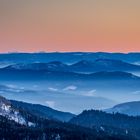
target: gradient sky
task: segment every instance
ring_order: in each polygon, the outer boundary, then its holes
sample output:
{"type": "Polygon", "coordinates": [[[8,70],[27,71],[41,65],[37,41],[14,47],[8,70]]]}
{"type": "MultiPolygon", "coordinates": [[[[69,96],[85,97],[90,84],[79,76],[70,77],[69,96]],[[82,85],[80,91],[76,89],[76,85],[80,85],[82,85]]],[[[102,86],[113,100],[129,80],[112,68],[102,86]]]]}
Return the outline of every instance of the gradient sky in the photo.
{"type": "Polygon", "coordinates": [[[140,51],[140,0],[0,0],[0,52],[24,51],[28,52],[41,51],[98,51],[121,52],[140,51]]]}

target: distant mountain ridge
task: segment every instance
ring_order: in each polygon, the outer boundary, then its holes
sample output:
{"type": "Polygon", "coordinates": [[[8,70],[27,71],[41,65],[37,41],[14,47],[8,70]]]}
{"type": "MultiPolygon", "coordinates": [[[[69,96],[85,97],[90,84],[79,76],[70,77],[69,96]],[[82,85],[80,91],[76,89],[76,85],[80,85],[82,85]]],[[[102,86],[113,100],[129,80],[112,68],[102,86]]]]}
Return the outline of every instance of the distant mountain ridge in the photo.
{"type": "Polygon", "coordinates": [[[106,113],[102,111],[94,110],[86,110],[84,111],[80,114],[70,120],[70,123],[75,124],[77,125],[86,127],[91,128],[95,127],[95,126],[100,128],[101,127],[107,127],[105,126],[109,127],[122,128],[127,130],[128,129],[135,128],[133,127],[140,128],[140,117],[136,118],[138,117],[129,117],[129,116],[117,113],[115,114],[106,113]]]}
{"type": "Polygon", "coordinates": [[[64,118],[65,114],[61,112],[55,111],[44,106],[26,103],[15,101],[8,100],[4,97],[0,97],[0,127],[1,125],[0,133],[0,137],[3,138],[18,139],[16,138],[23,139],[28,138],[37,140],[38,139],[45,139],[49,138],[51,140],[58,140],[62,139],[63,140],[71,139],[86,140],[84,139],[91,140],[105,139],[108,140],[116,139],[122,140],[120,139],[127,140],[138,140],[140,137],[139,130],[140,132],[140,117],[129,117],[129,116],[116,113],[117,114],[111,114],[100,111],[92,110],[84,111],[80,114],[76,116],[77,115],[72,115],[70,120],[67,122],[61,122],[64,118]],[[63,118],[61,121],[53,117],[58,116],[63,118]],[[50,117],[50,111],[53,114],[50,117]]]}
{"type": "Polygon", "coordinates": [[[54,61],[46,63],[31,63],[25,64],[27,63],[16,64],[10,65],[4,68],[10,70],[16,69],[15,70],[46,70],[54,71],[75,72],[84,72],[89,73],[104,71],[120,71],[129,72],[140,71],[140,66],[124,62],[120,60],[106,59],[95,59],[97,60],[93,61],[82,60],[73,64],[67,65],[69,64],[65,64],[62,62],[58,61],[54,61]]]}
{"type": "Polygon", "coordinates": [[[125,80],[140,80],[140,77],[134,75],[130,73],[118,71],[109,72],[105,71],[97,72],[89,74],[79,73],[72,72],[66,71],[57,71],[43,70],[21,69],[12,69],[2,68],[4,69],[0,69],[0,74],[1,80],[62,80],[60,81],[65,80],[95,80],[93,79],[100,80],[113,80],[117,79],[116,80],[120,79],[125,80]]]}
{"type": "MultiPolygon", "coordinates": [[[[121,114],[117,113],[112,114],[103,112],[104,111],[92,110],[85,110],[80,114],[70,120],[70,123],[74,124],[78,126],[81,126],[89,128],[95,128],[99,131],[102,131],[112,133],[116,133],[114,134],[118,135],[122,133],[125,133],[127,135],[134,135],[134,137],[136,136],[136,139],[140,139],[140,136],[138,131],[136,131],[140,129],[140,117],[134,117],[121,114]]],[[[134,139],[134,138],[130,138],[130,139],[134,139]]]]}
{"type": "Polygon", "coordinates": [[[140,116],[140,101],[133,101],[135,102],[130,102],[119,104],[109,109],[103,110],[109,113],[118,113],[125,114],[131,116],[140,116]]]}
{"type": "Polygon", "coordinates": [[[29,64],[22,63],[10,65],[4,68],[6,69],[10,69],[25,70],[48,70],[59,71],[64,70],[69,66],[65,64],[58,61],[51,61],[53,62],[45,63],[27,63],[29,64]]]}
{"type": "Polygon", "coordinates": [[[26,103],[12,100],[8,100],[5,98],[1,96],[0,97],[0,115],[8,117],[11,120],[13,120],[21,124],[26,124],[27,120],[26,121],[26,117],[24,117],[25,114],[30,115],[37,116],[35,117],[42,118],[50,120],[55,120],[65,122],[69,121],[69,120],[75,116],[74,114],[65,112],[58,111],[53,109],[46,106],[34,104],[26,103]]]}
{"type": "Polygon", "coordinates": [[[14,107],[20,109],[25,110],[38,117],[41,117],[45,119],[57,120],[59,121],[66,122],[68,121],[75,116],[74,114],[66,112],[58,111],[46,106],[41,105],[37,104],[34,104],[17,101],[11,100],[10,101],[13,106],[14,107]]]}
{"type": "Polygon", "coordinates": [[[76,62],[79,61],[83,60],[94,61],[97,59],[113,59],[125,61],[129,63],[139,63],[140,61],[140,54],[139,52],[133,53],[117,53],[99,52],[68,52],[64,53],[60,52],[54,52],[50,53],[45,52],[41,53],[14,53],[0,54],[0,62],[17,63],[33,63],[37,62],[42,63],[46,63],[52,61],[60,61],[64,63],[71,63],[71,64],[76,62]]]}
{"type": "Polygon", "coordinates": [[[140,71],[140,66],[138,65],[136,65],[124,62],[120,60],[106,59],[98,59],[94,61],[89,61],[83,60],[72,65],[71,66],[74,71],[88,72],[92,72],[107,71],[124,71],[128,72],[135,71],[140,71]]]}

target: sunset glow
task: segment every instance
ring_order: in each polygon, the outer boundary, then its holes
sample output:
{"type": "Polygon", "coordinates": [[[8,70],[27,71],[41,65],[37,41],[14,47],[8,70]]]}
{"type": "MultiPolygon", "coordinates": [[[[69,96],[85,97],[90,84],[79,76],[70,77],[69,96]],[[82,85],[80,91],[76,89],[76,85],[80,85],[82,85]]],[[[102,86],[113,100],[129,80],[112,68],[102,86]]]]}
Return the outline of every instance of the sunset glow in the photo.
{"type": "Polygon", "coordinates": [[[38,0],[40,1],[32,0],[4,0],[0,2],[0,52],[23,51],[27,52],[42,51],[98,51],[121,52],[128,52],[133,51],[137,52],[140,51],[140,1],[138,0],[86,0],[44,0],[38,0]]]}

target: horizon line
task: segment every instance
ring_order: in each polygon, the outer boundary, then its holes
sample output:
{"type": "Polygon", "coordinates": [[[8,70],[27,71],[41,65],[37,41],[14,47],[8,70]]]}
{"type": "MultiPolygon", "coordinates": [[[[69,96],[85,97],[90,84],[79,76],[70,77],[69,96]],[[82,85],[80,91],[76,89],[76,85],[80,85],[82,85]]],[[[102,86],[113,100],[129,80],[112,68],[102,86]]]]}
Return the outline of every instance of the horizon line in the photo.
{"type": "Polygon", "coordinates": [[[17,53],[21,54],[25,54],[24,53],[28,54],[43,53],[107,53],[114,54],[118,53],[123,54],[138,53],[140,53],[140,51],[136,51],[124,52],[116,52],[118,51],[114,52],[102,51],[36,51],[32,52],[24,51],[13,51],[9,52],[0,52],[0,54],[17,54],[15,53],[19,54],[17,53]]]}

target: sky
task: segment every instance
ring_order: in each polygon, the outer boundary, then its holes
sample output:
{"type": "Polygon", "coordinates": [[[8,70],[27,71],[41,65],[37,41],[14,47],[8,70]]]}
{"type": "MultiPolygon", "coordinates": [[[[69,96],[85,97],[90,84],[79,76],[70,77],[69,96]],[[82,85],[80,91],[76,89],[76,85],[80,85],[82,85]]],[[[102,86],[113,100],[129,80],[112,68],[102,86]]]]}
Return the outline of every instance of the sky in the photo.
{"type": "Polygon", "coordinates": [[[140,52],[140,0],[0,0],[0,52],[24,52],[53,51],[59,51],[63,52],[72,51],[84,51],[89,52],[91,51],[96,52],[100,51],[109,52],[140,52]]]}

